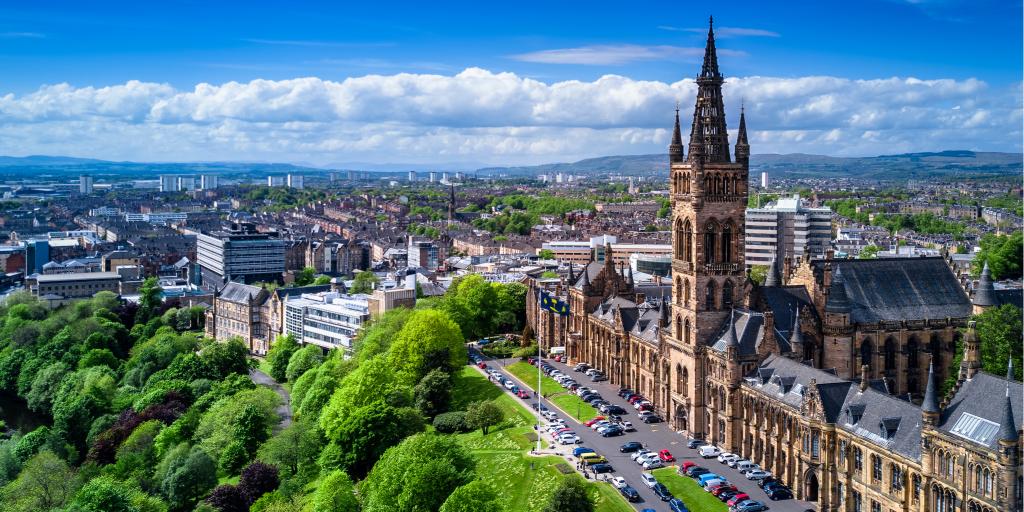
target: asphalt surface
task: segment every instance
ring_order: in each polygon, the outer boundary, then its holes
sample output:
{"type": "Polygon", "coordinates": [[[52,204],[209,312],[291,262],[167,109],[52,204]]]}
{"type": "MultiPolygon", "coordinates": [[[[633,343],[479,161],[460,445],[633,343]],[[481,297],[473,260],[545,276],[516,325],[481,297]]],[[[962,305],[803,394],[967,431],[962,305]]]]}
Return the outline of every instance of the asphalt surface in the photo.
{"type": "MultiPolygon", "coordinates": [[[[675,456],[676,462],[666,464],[670,466],[681,464],[684,460],[691,460],[715,473],[725,477],[741,491],[747,493],[754,499],[766,504],[772,511],[785,512],[802,512],[809,509],[816,510],[816,504],[795,500],[771,501],[756,484],[734,469],[714,459],[702,459],[695,449],[686,448],[689,438],[672,430],[667,423],[644,424],[639,419],[634,408],[617,395],[619,387],[605,382],[592,382],[588,377],[566,365],[549,360],[544,360],[563,372],[573,376],[581,385],[598,391],[605,400],[623,407],[628,412],[621,418],[632,423],[637,431],[606,438],[559,410],[557,406],[544,399],[544,405],[558,414],[582,441],[580,445],[555,445],[553,449],[575,464],[576,459],[570,454],[576,446],[585,446],[606,457],[615,469],[612,473],[597,475],[601,479],[610,479],[615,476],[623,476],[629,485],[637,489],[643,501],[631,504],[636,510],[650,509],[669,512],[668,504],[661,501],[652,490],[642,483],[640,476],[644,471],[640,466],[630,459],[631,453],[619,453],[620,445],[630,441],[639,441],[649,450],[656,452],[666,448],[675,456]]],[[[533,390],[537,381],[522,382],[513,375],[503,370],[503,365],[515,363],[519,359],[487,360],[489,367],[496,369],[525,389],[533,390]]],[[[546,441],[551,437],[544,433],[546,441]]]]}
{"type": "Polygon", "coordinates": [[[279,383],[265,373],[258,369],[251,369],[249,373],[250,378],[255,384],[269,387],[277,393],[281,398],[281,404],[277,407],[276,411],[280,418],[279,424],[274,427],[274,431],[277,432],[289,426],[292,421],[292,412],[289,392],[279,383]]]}

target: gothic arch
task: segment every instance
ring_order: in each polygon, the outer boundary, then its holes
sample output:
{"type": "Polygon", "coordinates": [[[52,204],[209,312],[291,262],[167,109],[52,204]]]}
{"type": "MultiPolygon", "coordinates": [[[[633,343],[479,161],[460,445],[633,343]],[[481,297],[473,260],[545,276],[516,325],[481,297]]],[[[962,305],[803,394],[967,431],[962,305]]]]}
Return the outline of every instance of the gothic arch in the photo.
{"type": "Polygon", "coordinates": [[[919,343],[916,336],[911,336],[906,346],[907,367],[911,369],[915,369],[919,368],[919,343]]]}
{"type": "Polygon", "coordinates": [[[684,320],[683,334],[682,338],[685,344],[691,344],[691,327],[689,319],[684,320]]]}
{"type": "Polygon", "coordinates": [[[897,349],[897,341],[891,336],[885,340],[884,349],[884,369],[888,371],[896,369],[897,349]]]}
{"type": "Polygon", "coordinates": [[[691,294],[690,285],[688,280],[684,279],[683,282],[683,288],[682,292],[683,292],[681,296],[683,297],[684,304],[689,305],[691,298],[691,294]]]}
{"type": "Polygon", "coordinates": [[[722,293],[722,304],[723,308],[732,306],[734,297],[733,286],[732,281],[727,279],[723,284],[722,293]]]}
{"type": "Polygon", "coordinates": [[[866,365],[870,368],[872,364],[873,344],[871,338],[865,338],[862,342],[860,348],[860,365],[866,365]]]}
{"type": "Polygon", "coordinates": [[[715,310],[715,297],[716,293],[715,286],[715,282],[712,280],[710,280],[707,285],[706,297],[705,298],[706,310],[715,310]]]}
{"type": "Polygon", "coordinates": [[[719,229],[718,223],[711,219],[705,224],[704,233],[704,264],[716,263],[716,240],[719,229]]]}
{"type": "Polygon", "coordinates": [[[692,254],[693,248],[693,228],[688,218],[683,222],[682,231],[682,250],[681,255],[682,259],[688,262],[692,262],[693,260],[692,254]]]}
{"type": "Polygon", "coordinates": [[[733,258],[733,236],[734,230],[732,221],[728,220],[724,225],[721,232],[720,243],[720,258],[723,263],[731,263],[733,258]]]}

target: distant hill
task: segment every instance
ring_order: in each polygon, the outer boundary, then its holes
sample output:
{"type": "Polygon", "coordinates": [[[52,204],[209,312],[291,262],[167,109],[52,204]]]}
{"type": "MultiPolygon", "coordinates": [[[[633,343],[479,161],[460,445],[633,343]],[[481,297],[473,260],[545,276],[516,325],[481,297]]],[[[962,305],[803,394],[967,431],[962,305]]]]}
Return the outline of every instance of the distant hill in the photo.
{"type": "Polygon", "coordinates": [[[32,155],[31,156],[21,157],[0,156],[0,166],[8,167],[11,166],[61,166],[78,165],[100,163],[112,163],[100,160],[60,156],[32,155]]]}
{"type": "MultiPolygon", "coordinates": [[[[1021,175],[1024,156],[1020,153],[978,152],[961,150],[914,153],[868,157],[838,157],[798,153],[790,154],[756,154],[751,156],[751,168],[760,171],[768,171],[777,177],[796,178],[800,177],[813,178],[838,177],[890,180],[966,175],[1021,175]]],[[[477,172],[491,174],[509,174],[513,175],[562,173],[579,174],[637,174],[666,173],[668,169],[668,154],[610,156],[586,159],[570,163],[556,163],[533,166],[482,168],[477,172]]]]}

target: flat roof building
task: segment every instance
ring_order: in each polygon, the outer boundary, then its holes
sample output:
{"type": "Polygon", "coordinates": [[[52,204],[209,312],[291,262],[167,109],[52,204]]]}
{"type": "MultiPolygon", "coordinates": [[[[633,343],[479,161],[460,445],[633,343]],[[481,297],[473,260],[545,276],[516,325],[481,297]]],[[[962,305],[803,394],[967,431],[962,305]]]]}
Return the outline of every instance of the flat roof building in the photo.
{"type": "Polygon", "coordinates": [[[745,265],[770,265],[774,257],[780,262],[785,259],[796,260],[808,253],[811,258],[823,258],[831,246],[831,208],[811,208],[805,205],[803,200],[799,196],[795,195],[791,197],[784,197],[762,208],[747,208],[745,219],[745,265]]]}
{"type": "Polygon", "coordinates": [[[257,233],[252,225],[237,225],[230,229],[197,234],[197,256],[202,278],[202,286],[208,290],[222,286],[230,281],[245,283],[266,282],[280,282],[285,269],[285,242],[265,233],[257,233]]]}

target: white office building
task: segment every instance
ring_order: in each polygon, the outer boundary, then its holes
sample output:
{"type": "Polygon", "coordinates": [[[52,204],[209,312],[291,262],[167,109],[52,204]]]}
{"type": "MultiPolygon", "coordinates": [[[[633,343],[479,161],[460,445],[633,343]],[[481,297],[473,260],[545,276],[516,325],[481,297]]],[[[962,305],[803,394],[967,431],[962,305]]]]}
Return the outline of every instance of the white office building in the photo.
{"type": "Polygon", "coordinates": [[[203,190],[209,190],[218,188],[219,184],[219,180],[218,176],[214,175],[200,175],[200,188],[203,190]]]}
{"type": "Polygon", "coordinates": [[[300,189],[304,188],[303,175],[299,175],[287,174],[287,186],[291,188],[300,189]]]}
{"type": "Polygon", "coordinates": [[[791,197],[784,197],[762,208],[747,208],[745,226],[745,261],[747,265],[769,265],[775,256],[780,263],[786,258],[792,260],[801,258],[808,253],[812,259],[824,257],[831,244],[831,210],[827,208],[811,208],[805,205],[803,200],[799,196],[795,195],[791,197]]]}
{"type": "Polygon", "coordinates": [[[196,187],[195,178],[194,176],[177,176],[177,191],[188,191],[195,190],[196,187]]]}
{"type": "Polygon", "coordinates": [[[179,191],[178,176],[174,175],[160,175],[160,192],[175,192],[179,191]]]}
{"type": "Polygon", "coordinates": [[[89,175],[81,175],[80,177],[79,190],[80,194],[87,195],[93,193],[94,189],[94,184],[93,177],[89,175]]]}
{"type": "Polygon", "coordinates": [[[328,349],[339,348],[351,353],[352,340],[358,331],[370,318],[369,295],[361,294],[347,295],[334,292],[322,292],[289,298],[285,304],[285,332],[292,335],[300,344],[312,344],[328,349]]]}

